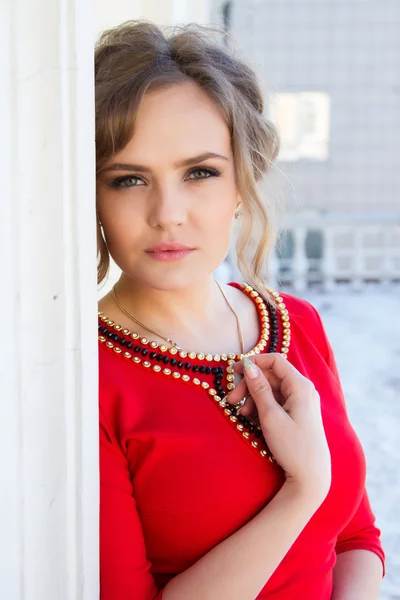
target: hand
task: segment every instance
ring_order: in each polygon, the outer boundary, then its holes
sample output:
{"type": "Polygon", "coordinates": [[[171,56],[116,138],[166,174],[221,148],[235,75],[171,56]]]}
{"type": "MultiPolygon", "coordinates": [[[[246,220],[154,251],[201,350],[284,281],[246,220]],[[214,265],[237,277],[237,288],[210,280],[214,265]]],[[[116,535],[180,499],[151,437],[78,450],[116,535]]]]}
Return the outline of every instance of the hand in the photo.
{"type": "Polygon", "coordinates": [[[225,400],[231,404],[237,404],[249,392],[250,394],[239,413],[246,416],[257,416],[266,442],[277,462],[285,472],[287,482],[292,483],[304,490],[313,494],[320,494],[325,498],[329,490],[331,482],[331,460],[322,420],[319,395],[313,383],[305,377],[281,355],[277,353],[268,353],[254,356],[252,361],[247,357],[233,366],[234,371],[245,376],[225,400]]]}

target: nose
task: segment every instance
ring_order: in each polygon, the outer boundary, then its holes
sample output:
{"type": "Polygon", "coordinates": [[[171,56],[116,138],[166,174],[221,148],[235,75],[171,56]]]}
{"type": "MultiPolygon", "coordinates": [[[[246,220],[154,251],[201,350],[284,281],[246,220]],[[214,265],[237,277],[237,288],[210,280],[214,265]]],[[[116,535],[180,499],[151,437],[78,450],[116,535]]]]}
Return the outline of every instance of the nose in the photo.
{"type": "Polygon", "coordinates": [[[186,202],[183,193],[177,186],[164,184],[154,188],[149,201],[149,225],[154,228],[158,228],[166,230],[182,225],[187,221],[187,211],[186,202]]]}

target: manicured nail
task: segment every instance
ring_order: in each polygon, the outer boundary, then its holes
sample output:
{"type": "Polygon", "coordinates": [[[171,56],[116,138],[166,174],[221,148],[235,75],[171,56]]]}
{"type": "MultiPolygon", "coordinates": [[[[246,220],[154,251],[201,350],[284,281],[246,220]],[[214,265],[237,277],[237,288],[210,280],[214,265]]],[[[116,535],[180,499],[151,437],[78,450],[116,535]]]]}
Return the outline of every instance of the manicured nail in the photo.
{"type": "Polygon", "coordinates": [[[259,373],[259,369],[258,368],[249,358],[245,356],[243,359],[243,364],[245,371],[246,375],[251,379],[253,379],[257,377],[259,373]]]}

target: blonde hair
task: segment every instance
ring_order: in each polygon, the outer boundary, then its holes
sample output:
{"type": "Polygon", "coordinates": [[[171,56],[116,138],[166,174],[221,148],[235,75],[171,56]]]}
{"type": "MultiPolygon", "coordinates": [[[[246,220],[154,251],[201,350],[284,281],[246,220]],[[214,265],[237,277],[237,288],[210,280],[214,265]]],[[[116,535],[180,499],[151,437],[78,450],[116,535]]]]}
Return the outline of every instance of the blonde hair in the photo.
{"type": "MultiPolygon", "coordinates": [[[[236,254],[239,268],[246,282],[264,295],[276,306],[273,298],[267,292],[264,277],[269,256],[277,238],[277,232],[270,212],[264,204],[257,185],[272,168],[279,149],[279,140],[274,125],[263,116],[264,103],[260,86],[254,71],[231,50],[219,43],[215,36],[223,33],[217,30],[196,25],[189,25],[176,28],[167,36],[157,25],[144,21],[129,21],[103,33],[96,44],[95,55],[96,137],[96,172],[101,172],[109,158],[125,147],[133,135],[135,115],[141,100],[147,91],[187,81],[195,82],[218,106],[230,130],[238,189],[242,204],[240,226],[236,243],[236,254]],[[250,241],[253,251],[250,261],[246,255],[250,241]]],[[[98,255],[98,284],[103,281],[109,271],[110,257],[100,224],[97,219],[98,255]]]]}

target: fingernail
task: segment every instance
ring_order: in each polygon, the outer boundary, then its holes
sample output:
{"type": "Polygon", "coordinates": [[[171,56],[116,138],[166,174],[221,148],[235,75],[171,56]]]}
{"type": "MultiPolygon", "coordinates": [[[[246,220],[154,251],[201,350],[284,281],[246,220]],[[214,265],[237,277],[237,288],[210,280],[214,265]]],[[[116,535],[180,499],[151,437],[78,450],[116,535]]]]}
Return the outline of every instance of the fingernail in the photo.
{"type": "Polygon", "coordinates": [[[245,356],[243,359],[243,363],[246,375],[251,379],[253,379],[257,377],[259,373],[259,369],[258,368],[249,358],[245,356]]]}

